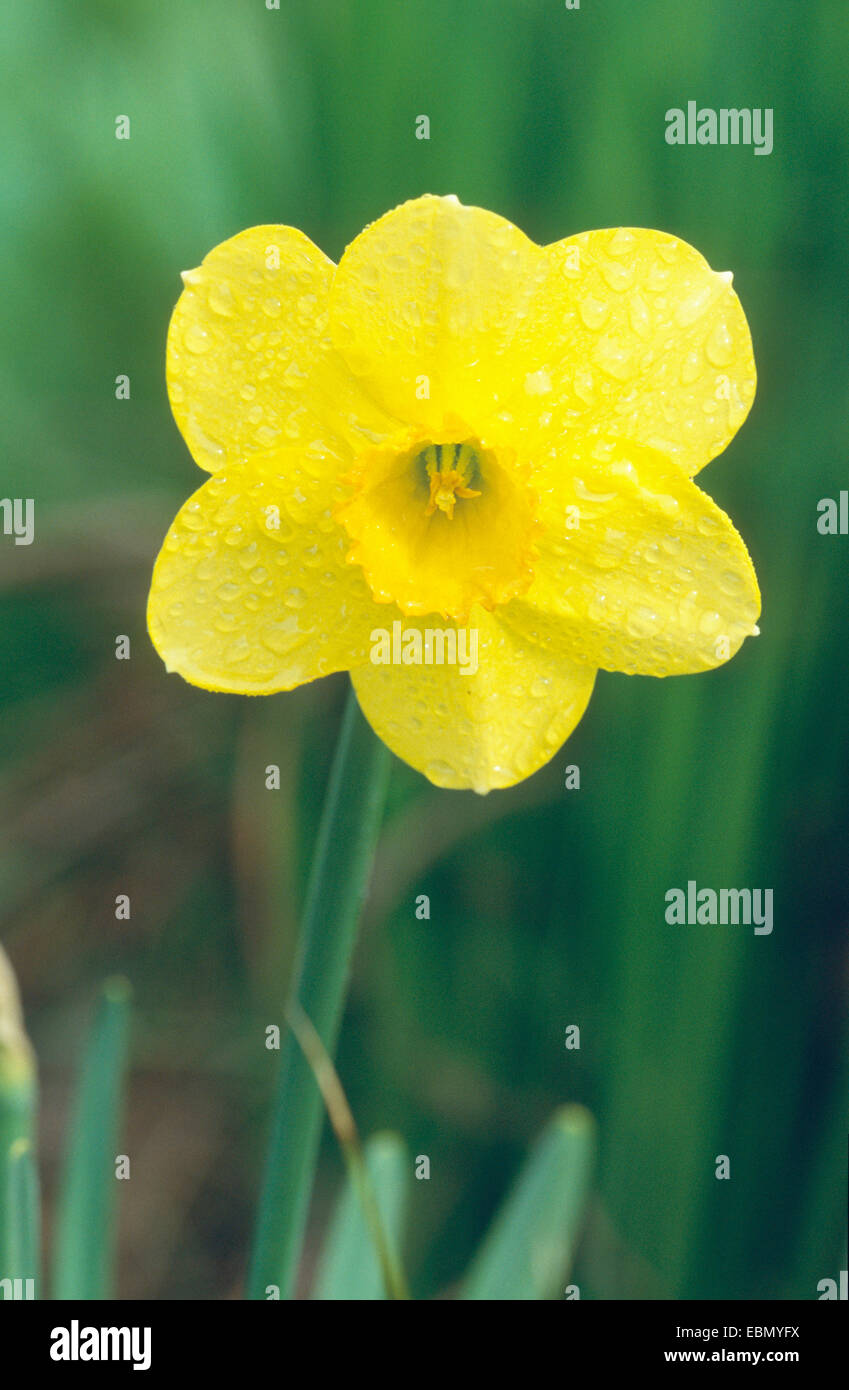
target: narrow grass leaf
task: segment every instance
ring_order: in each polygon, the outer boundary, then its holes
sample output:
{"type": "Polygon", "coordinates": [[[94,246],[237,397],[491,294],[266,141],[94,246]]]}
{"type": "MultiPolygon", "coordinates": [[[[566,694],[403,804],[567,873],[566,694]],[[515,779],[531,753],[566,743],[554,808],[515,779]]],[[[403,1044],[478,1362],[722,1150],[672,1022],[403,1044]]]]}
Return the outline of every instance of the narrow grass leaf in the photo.
{"type": "MultiPolygon", "coordinates": [[[[321,1257],[315,1284],[314,1298],[321,1300],[379,1300],[387,1298],[385,1282],[370,1230],[364,1216],[360,1194],[353,1176],[349,1174],[333,1215],[321,1257]]],[[[401,1248],[409,1193],[409,1157],[402,1139],[392,1132],[373,1136],[364,1147],[365,1166],[387,1238],[396,1251],[401,1248]]]]}
{"type": "MultiPolygon", "coordinates": [[[[4,1201],[9,1216],[4,1229],[4,1242],[0,1257],[0,1279],[12,1281],[12,1298],[38,1297],[40,1277],[40,1202],[38,1178],[32,1147],[27,1139],[18,1139],[11,1146],[4,1165],[5,1188],[4,1201]]],[[[8,1297],[3,1284],[2,1298],[8,1297]]]]}
{"type": "Polygon", "coordinates": [[[557,1112],[533,1148],[471,1266],[462,1291],[462,1298],[477,1300],[535,1300],[555,1298],[570,1269],[587,1202],[595,1150],[595,1124],[589,1113],[580,1106],[565,1106],[557,1112]]]}
{"type": "Polygon", "coordinates": [[[130,1001],[130,987],[124,979],[113,979],[106,982],[86,1051],[72,1117],[68,1149],[59,1203],[58,1226],[53,1273],[53,1295],[56,1299],[100,1300],[111,1296],[112,1252],[112,1227],[115,1202],[115,1164],[127,1047],[130,1001]]]}
{"type": "Polygon", "coordinates": [[[17,1271],[15,1249],[17,1223],[19,1215],[16,1208],[17,1175],[13,1173],[13,1151],[21,1141],[34,1142],[37,1095],[37,1081],[34,1054],[25,1032],[17,984],[11,965],[4,951],[0,947],[0,1279],[21,1277],[17,1271]]]}

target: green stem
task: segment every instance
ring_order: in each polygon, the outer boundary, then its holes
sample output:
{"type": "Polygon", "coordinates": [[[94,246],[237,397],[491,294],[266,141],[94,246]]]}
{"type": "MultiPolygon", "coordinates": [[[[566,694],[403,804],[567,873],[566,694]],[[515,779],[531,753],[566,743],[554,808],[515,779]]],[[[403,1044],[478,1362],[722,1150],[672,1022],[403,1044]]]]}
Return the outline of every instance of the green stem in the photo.
{"type": "MultiPolygon", "coordinates": [[[[328,1054],[333,1055],[343,1012],[345,992],[360,914],[367,888],[384,806],[390,766],[389,750],[371,733],[351,689],[346,706],[315,851],[303,919],[292,1001],[309,1017],[328,1054]]],[[[318,1149],[322,1116],[322,1096],[293,1033],[287,1028],[283,1041],[278,1084],[247,1290],[249,1298],[266,1300],[270,1288],[279,1290],[280,1299],[290,1298],[298,1263],[318,1149]]]]}

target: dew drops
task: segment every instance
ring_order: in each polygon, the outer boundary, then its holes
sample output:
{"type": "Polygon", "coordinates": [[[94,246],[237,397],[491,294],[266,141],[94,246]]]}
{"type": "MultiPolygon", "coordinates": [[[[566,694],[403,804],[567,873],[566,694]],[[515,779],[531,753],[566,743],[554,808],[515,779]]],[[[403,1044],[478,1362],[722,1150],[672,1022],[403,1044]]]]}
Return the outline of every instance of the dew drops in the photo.
{"type": "Polygon", "coordinates": [[[231,288],[224,280],[213,284],[209,291],[208,300],[210,308],[216,313],[223,316],[230,316],[234,314],[236,306],[231,288]]]}
{"type": "Polygon", "coordinates": [[[647,278],[647,287],[653,293],[659,293],[668,287],[671,276],[671,272],[668,266],[663,266],[656,262],[650,267],[647,278]]]}
{"type": "MultiPolygon", "coordinates": [[[[444,761],[434,760],[427,764],[425,770],[425,775],[438,786],[452,786],[456,781],[455,769],[444,761]]],[[[483,785],[482,790],[486,790],[489,788],[483,785]]]]}
{"type": "Polygon", "coordinates": [[[631,265],[615,261],[606,261],[601,264],[601,273],[608,286],[615,291],[622,292],[630,286],[633,280],[633,269],[631,265]]]}
{"type": "Polygon", "coordinates": [[[618,568],[622,562],[622,548],[618,546],[614,549],[598,549],[595,556],[595,562],[598,569],[602,571],[608,571],[618,568]]]}
{"type": "Polygon", "coordinates": [[[660,620],[657,613],[643,606],[639,606],[630,612],[626,621],[626,630],[631,637],[637,640],[644,640],[654,635],[660,627],[660,620]]]}
{"type": "Polygon", "coordinates": [[[300,630],[297,616],[293,615],[272,624],[265,628],[262,635],[263,644],[276,655],[284,656],[303,643],[305,636],[300,630]]]}
{"type": "MultiPolygon", "coordinates": [[[[247,572],[256,564],[259,557],[257,543],[253,541],[246,545],[242,541],[237,558],[239,564],[243,571],[247,572]]],[[[242,527],[232,529],[235,529],[242,530],[242,527]]]]}
{"type": "Polygon", "coordinates": [[[580,400],[588,405],[592,405],[596,398],[594,381],[592,373],[588,367],[578,367],[575,371],[573,379],[573,390],[580,400]]]}
{"type": "Polygon", "coordinates": [[[685,354],[680,373],[680,380],[683,385],[692,385],[703,373],[705,364],[700,353],[696,349],[692,349],[685,354]]]}
{"type": "MultiPolygon", "coordinates": [[[[606,439],[599,439],[594,443],[591,453],[592,458],[601,463],[609,463],[614,455],[616,447],[614,441],[606,439]]],[[[611,496],[616,494],[605,494],[611,496]]]]}
{"type": "Polygon", "coordinates": [[[237,664],[243,662],[250,656],[252,648],[250,643],[245,635],[242,635],[233,643],[229,645],[225,653],[225,660],[229,663],[237,664]]]}
{"type": "Polygon", "coordinates": [[[199,324],[191,322],[184,332],[183,339],[186,349],[196,355],[201,355],[208,351],[211,346],[211,338],[209,333],[199,324]]]}
{"type": "Polygon", "coordinates": [[[731,361],[733,356],[733,341],[727,325],[724,320],[719,320],[713,327],[708,337],[705,350],[710,361],[714,366],[720,367],[728,365],[731,361]]]}
{"type": "MultiPolygon", "coordinates": [[[[608,502],[614,500],[618,494],[616,491],[593,491],[579,478],[574,478],[574,490],[576,495],[583,500],[600,503],[608,502]]],[[[604,446],[598,445],[599,448],[604,446]]]]}
{"type": "Polygon", "coordinates": [[[630,254],[633,248],[635,238],[631,230],[626,228],[617,228],[613,233],[608,246],[609,253],[614,256],[624,256],[630,254]]]}
{"type": "Polygon", "coordinates": [[[216,591],[216,595],[221,601],[226,603],[236,601],[242,592],[242,586],[231,581],[227,581],[219,585],[216,591]]]}
{"type": "Polygon", "coordinates": [[[722,625],[722,619],[720,613],[713,611],[704,611],[699,618],[699,628],[702,633],[707,636],[713,636],[718,632],[722,625]]]}
{"type": "Polygon", "coordinates": [[[674,314],[676,323],[681,327],[686,327],[697,321],[707,310],[713,296],[713,287],[709,282],[700,285],[688,293],[676,305],[674,314]]]}
{"type": "Polygon", "coordinates": [[[205,522],[201,509],[201,503],[196,502],[189,502],[183,509],[181,516],[182,524],[188,529],[192,531],[199,531],[203,529],[205,522]]]}
{"type": "Polygon", "coordinates": [[[546,370],[541,369],[536,372],[526,374],[524,382],[524,388],[526,393],[530,395],[540,395],[549,393],[552,388],[551,378],[546,370]]]}
{"type": "Polygon", "coordinates": [[[593,331],[601,327],[608,317],[609,311],[609,305],[604,301],[590,295],[582,299],[579,305],[579,313],[586,327],[593,331]]]}
{"type": "Polygon", "coordinates": [[[746,583],[743,577],[738,571],[726,570],[720,576],[719,583],[721,588],[726,595],[732,598],[736,598],[742,595],[746,588],[746,583]]]}
{"type": "Polygon", "coordinates": [[[632,375],[632,354],[630,349],[623,344],[610,337],[604,337],[597,343],[594,353],[594,359],[604,372],[618,380],[625,381],[632,375]]]}
{"type": "Polygon", "coordinates": [[[629,317],[632,329],[640,338],[647,338],[651,331],[651,314],[644,298],[636,291],[631,297],[629,303],[629,317]]]}

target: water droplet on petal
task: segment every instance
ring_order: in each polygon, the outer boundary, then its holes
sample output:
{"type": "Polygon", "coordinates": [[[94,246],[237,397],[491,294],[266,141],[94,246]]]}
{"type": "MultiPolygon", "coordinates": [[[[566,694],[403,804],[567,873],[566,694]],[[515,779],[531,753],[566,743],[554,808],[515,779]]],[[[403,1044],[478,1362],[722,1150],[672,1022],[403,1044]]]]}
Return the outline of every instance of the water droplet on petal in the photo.
{"type": "Polygon", "coordinates": [[[686,327],[692,324],[705,313],[713,297],[714,291],[712,284],[708,283],[700,284],[675,305],[675,320],[679,326],[686,327]]]}
{"type": "Polygon", "coordinates": [[[231,316],[235,311],[236,306],[231,288],[226,281],[215,282],[209,289],[208,301],[211,309],[216,313],[223,316],[231,316]]]}
{"type": "Polygon", "coordinates": [[[598,329],[607,319],[609,312],[609,304],[592,296],[587,296],[579,303],[579,313],[586,327],[592,330],[598,329]]]}
{"type": "Polygon", "coordinates": [[[713,611],[706,611],[701,616],[699,620],[699,627],[701,632],[707,636],[711,636],[717,633],[722,625],[722,619],[720,613],[713,611]]]}
{"type": "Polygon", "coordinates": [[[710,361],[714,366],[721,367],[729,364],[733,356],[733,341],[727,325],[723,320],[718,320],[708,337],[706,345],[706,352],[710,361]]]}
{"type": "Polygon", "coordinates": [[[681,367],[680,378],[683,385],[691,385],[702,375],[705,365],[700,353],[695,349],[691,349],[685,356],[681,367]]]}
{"type": "Polygon", "coordinates": [[[632,374],[632,351],[626,345],[609,337],[604,337],[597,343],[593,356],[598,365],[609,375],[620,381],[626,381],[632,374]]]}
{"type": "Polygon", "coordinates": [[[608,246],[608,250],[611,255],[618,256],[623,256],[629,254],[633,247],[634,241],[633,233],[628,228],[617,228],[613,233],[608,246]]]}
{"type": "Polygon", "coordinates": [[[633,268],[631,264],[626,264],[616,261],[604,261],[601,266],[601,272],[604,279],[611,289],[620,292],[628,288],[633,280],[633,268]]]}
{"type": "Polygon", "coordinates": [[[746,588],[746,581],[739,572],[729,570],[723,572],[720,577],[720,586],[729,597],[735,598],[740,596],[746,588]]]}
{"type": "Polygon", "coordinates": [[[190,323],[184,332],[183,338],[186,349],[195,354],[199,355],[208,351],[211,345],[211,336],[200,324],[190,323]]]}
{"type": "Polygon", "coordinates": [[[636,334],[642,338],[648,337],[651,331],[651,316],[650,311],[645,301],[638,291],[631,295],[629,303],[629,315],[631,326],[636,334]]]}

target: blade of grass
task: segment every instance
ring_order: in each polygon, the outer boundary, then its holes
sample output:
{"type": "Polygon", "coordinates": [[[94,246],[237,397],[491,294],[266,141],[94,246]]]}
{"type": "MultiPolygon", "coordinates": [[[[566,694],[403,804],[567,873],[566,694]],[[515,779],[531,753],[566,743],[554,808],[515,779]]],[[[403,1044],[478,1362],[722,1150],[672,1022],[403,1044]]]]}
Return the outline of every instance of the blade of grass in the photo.
{"type": "Polygon", "coordinates": [[[14,1233],[17,1214],[12,1155],[19,1141],[34,1142],[37,1095],[37,1075],[33,1051],[25,1032],[17,984],[11,965],[4,951],[0,947],[0,1279],[7,1277],[22,1277],[16,1268],[15,1241],[14,1233]]]}
{"type": "Polygon", "coordinates": [[[106,982],[86,1050],[73,1113],[68,1150],[60,1194],[56,1245],[53,1268],[53,1296],[57,1299],[101,1300],[110,1296],[113,1257],[112,1229],[115,1200],[115,1164],[128,1037],[130,990],[128,982],[117,977],[106,982]]]}
{"type": "Polygon", "coordinates": [[[385,1296],[395,1299],[407,1299],[409,1295],[395,1245],[387,1234],[378,1200],[364,1156],[355,1122],[337,1072],[314,1027],[299,1005],[293,1004],[289,1011],[289,1022],[313,1074],[326,1106],[330,1120],[344,1156],[354,1196],[372,1253],[372,1259],[377,1261],[379,1282],[385,1296]]]}
{"type": "Polygon", "coordinates": [[[580,1106],[565,1106],[557,1112],[533,1148],[470,1267],[460,1296],[474,1300],[536,1300],[553,1298],[570,1269],[587,1202],[595,1150],[595,1124],[590,1114],[580,1106]]]}
{"type": "Polygon", "coordinates": [[[6,1189],[4,1201],[9,1215],[4,1234],[4,1245],[0,1253],[0,1277],[23,1281],[24,1286],[31,1280],[35,1298],[39,1293],[40,1241],[40,1202],[37,1172],[31,1144],[25,1139],[18,1139],[11,1145],[5,1166],[6,1189]]]}
{"type": "MultiPolygon", "coordinates": [[[[348,696],[315,851],[301,930],[301,940],[292,998],[309,1017],[326,1051],[332,1056],[342,1016],[349,967],[383,813],[391,761],[388,751],[370,730],[351,689],[348,696]]],[[[283,1298],[290,1297],[297,1268],[320,1137],[321,1097],[307,1062],[293,1034],[287,1030],[284,1042],[247,1288],[248,1298],[265,1299],[272,1288],[283,1298]]]]}
{"type": "MultiPolygon", "coordinates": [[[[351,1173],[336,1206],[325,1242],[314,1287],[314,1298],[321,1300],[380,1300],[387,1297],[386,1284],[364,1214],[360,1194],[351,1173]]],[[[409,1189],[409,1158],[401,1136],[392,1133],[374,1135],[365,1145],[363,1155],[369,1185],[374,1194],[386,1239],[395,1251],[401,1247],[409,1189]]]]}

